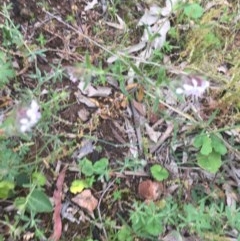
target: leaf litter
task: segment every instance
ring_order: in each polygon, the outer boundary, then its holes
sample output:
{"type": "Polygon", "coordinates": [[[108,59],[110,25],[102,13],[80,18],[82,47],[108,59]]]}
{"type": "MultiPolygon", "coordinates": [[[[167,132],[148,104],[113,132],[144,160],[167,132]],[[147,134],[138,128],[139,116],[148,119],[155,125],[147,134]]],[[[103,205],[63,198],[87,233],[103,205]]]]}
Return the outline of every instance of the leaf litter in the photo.
{"type": "MultiPolygon", "coordinates": [[[[155,91],[168,99],[157,107],[162,111],[150,117],[153,108],[143,103],[148,92],[144,90],[141,97],[132,100],[116,94],[120,88],[113,78],[114,85],[108,84],[104,85],[95,83],[96,76],[94,72],[86,74],[85,69],[73,67],[74,63],[67,63],[71,64],[65,68],[68,74],[68,83],[65,85],[74,91],[69,103],[77,102],[79,110],[75,120],[79,129],[71,128],[63,131],[79,136],[72,132],[76,131],[80,133],[91,134],[92,139],[80,138],[76,140],[78,144],[71,153],[70,162],[75,161],[87,156],[94,162],[104,155],[110,159],[112,176],[117,175],[122,178],[124,184],[135,199],[140,198],[147,201],[156,201],[169,195],[174,196],[178,189],[182,189],[184,196],[192,200],[191,191],[197,183],[208,182],[207,188],[211,186],[211,182],[219,178],[220,174],[212,175],[191,164],[192,153],[196,153],[193,144],[193,136],[186,136],[185,133],[195,131],[197,127],[192,120],[199,120],[205,123],[211,115],[204,109],[210,93],[214,92],[211,79],[206,79],[200,75],[192,75],[182,71],[181,63],[173,68],[168,68],[171,76],[175,71],[182,74],[173,77],[178,86],[173,86],[174,92],[168,86],[155,91]],[[157,182],[149,179],[150,175],[148,169],[157,162],[162,164],[167,168],[171,175],[169,182],[157,182]],[[122,155],[127,159],[141,159],[143,164],[132,164],[135,168],[121,172],[113,171],[122,155]],[[172,93],[175,92],[185,98],[185,102],[179,103],[179,99],[172,93]],[[103,150],[97,150],[102,143],[103,150]],[[172,123],[169,119],[176,119],[176,122],[172,123]],[[179,156],[174,156],[172,150],[179,156]],[[179,135],[176,139],[176,130],[179,135]],[[85,79],[90,79],[87,84],[85,79]],[[161,116],[167,116],[167,120],[161,116]],[[191,120],[191,124],[185,122],[191,120]],[[179,129],[175,129],[177,124],[179,129]]],[[[115,207],[107,209],[105,215],[99,205],[109,205],[109,198],[117,185],[109,185],[105,178],[100,181],[91,189],[85,189],[81,193],[71,197],[70,201],[62,200],[62,192],[68,196],[63,187],[64,177],[70,175],[70,179],[77,177],[76,170],[79,171],[75,165],[73,169],[63,170],[56,181],[57,188],[54,192],[54,199],[55,205],[53,217],[54,223],[54,240],[59,240],[62,233],[61,213],[62,217],[78,224],[80,219],[89,222],[86,217],[85,210],[95,220],[96,216],[96,208],[98,207],[99,218],[116,214],[115,207]],[[78,212],[83,219],[74,217],[78,212]]],[[[163,48],[171,27],[171,15],[176,10],[172,7],[178,2],[167,0],[164,7],[153,4],[147,7],[136,25],[143,28],[143,34],[137,38],[138,43],[124,48],[106,60],[108,64],[113,64],[120,58],[127,55],[136,60],[135,64],[138,68],[144,62],[150,60],[154,51],[163,48]]],[[[224,167],[228,176],[234,175],[233,180],[223,185],[227,206],[235,206],[239,201],[235,187],[239,188],[239,168],[231,164],[224,167]]],[[[96,0],[84,4],[84,11],[88,12],[91,22],[98,15],[97,10],[99,4],[96,0]]],[[[164,240],[189,240],[171,226],[162,238],[164,240]]],[[[119,23],[104,21],[107,25],[118,30],[129,31],[120,13],[116,18],[119,23]]],[[[92,63],[97,60],[94,51],[84,37],[78,39],[85,49],[89,48],[92,55],[92,63]]],[[[128,86],[134,83],[137,77],[135,72],[130,66],[126,78],[128,86]]],[[[211,154],[211,143],[205,140],[201,150],[205,156],[211,154]]],[[[239,138],[239,129],[224,131],[229,137],[239,138]]],[[[238,150],[234,150],[226,156],[231,160],[238,159],[238,150]]],[[[61,57],[66,61],[71,50],[64,47],[61,57]]],[[[225,75],[228,71],[224,65],[219,65],[218,72],[225,75]]],[[[73,50],[80,46],[72,41],[71,46],[73,50]]],[[[78,55],[73,52],[72,57],[74,61],[78,61],[78,55]]],[[[205,11],[209,11],[213,7],[208,4],[205,11]]],[[[57,17],[56,21],[61,25],[63,20],[57,17]]],[[[90,34],[95,39],[91,31],[85,32],[81,30],[85,34],[90,34]]],[[[131,204],[132,196],[125,198],[131,204]]],[[[78,22],[78,29],[84,24],[78,22]]],[[[124,205],[124,201],[120,200],[119,205],[124,205]]],[[[73,31],[71,38],[77,33],[73,31]]],[[[128,216],[126,208],[124,215],[128,216]]],[[[62,35],[61,39],[67,41],[62,35]]],[[[69,184],[69,179],[64,180],[69,184]]],[[[114,202],[110,201],[111,206],[114,202]]]]}

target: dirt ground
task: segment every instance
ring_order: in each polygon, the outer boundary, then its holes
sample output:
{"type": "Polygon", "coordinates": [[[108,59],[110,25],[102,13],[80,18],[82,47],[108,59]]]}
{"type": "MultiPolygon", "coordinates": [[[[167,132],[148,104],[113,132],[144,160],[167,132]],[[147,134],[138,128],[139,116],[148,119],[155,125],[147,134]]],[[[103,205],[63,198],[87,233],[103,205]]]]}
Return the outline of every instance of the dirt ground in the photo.
{"type": "MultiPolygon", "coordinates": [[[[49,132],[60,136],[61,144],[65,141],[71,145],[55,147],[50,140],[47,144],[44,135],[39,135],[31,147],[27,162],[34,162],[36,154],[42,156],[42,167],[47,178],[47,187],[45,191],[49,197],[53,196],[57,178],[57,168],[62,169],[65,164],[70,165],[65,175],[63,200],[65,204],[75,196],[69,191],[69,187],[73,180],[80,178],[76,170],[78,153],[87,137],[95,148],[85,156],[94,163],[101,158],[108,158],[112,172],[108,183],[101,181],[96,182],[92,189],[93,195],[102,202],[92,216],[72,203],[66,208],[77,211],[76,216],[82,219],[81,223],[72,222],[67,219],[63,219],[63,230],[61,240],[88,240],[85,238],[91,236],[93,240],[107,240],[100,223],[96,222],[96,218],[100,216],[105,221],[113,219],[116,226],[122,224],[122,219],[128,220],[129,213],[135,200],[142,200],[137,193],[139,183],[147,178],[150,166],[155,163],[165,164],[170,172],[170,180],[162,183],[162,196],[176,195],[178,200],[187,201],[194,199],[193,193],[197,193],[199,189],[206,194],[214,189],[222,192],[223,183],[217,183],[207,180],[204,175],[194,168],[191,172],[187,169],[188,165],[182,167],[179,171],[182,180],[176,179],[175,167],[170,163],[174,155],[181,160],[184,151],[182,145],[176,146],[173,155],[169,147],[170,143],[169,137],[174,138],[173,129],[167,121],[162,121],[159,130],[167,135],[164,141],[153,146],[144,148],[151,150],[146,157],[146,151],[137,146],[137,150],[139,159],[148,159],[143,171],[120,173],[119,162],[123,163],[127,158],[131,158],[129,141],[129,136],[122,128],[129,121],[136,136],[141,114],[138,113],[145,111],[145,120],[152,125],[158,125],[157,121],[165,115],[166,107],[160,104],[155,113],[152,106],[148,106],[148,110],[143,110],[140,95],[141,89],[138,85],[129,90],[129,96],[122,95],[121,87],[107,82],[107,87],[111,88],[111,94],[103,97],[93,97],[96,105],[91,108],[77,98],[79,92],[78,83],[74,83],[65,72],[61,82],[48,83],[41,85],[41,91],[57,91],[65,89],[69,94],[69,98],[62,102],[57,115],[49,128],[49,132]],[[123,190],[121,201],[112,199],[113,193],[119,189],[123,190]],[[138,110],[136,115],[129,116],[129,109],[134,113],[133,109],[138,110]],[[191,177],[195,183],[190,185],[187,181],[191,177]],[[177,189],[171,189],[175,184],[177,189]]],[[[38,57],[36,61],[41,72],[51,73],[53,64],[68,69],[76,63],[84,63],[86,54],[88,54],[91,65],[107,67],[104,50],[92,42],[94,41],[115,47],[124,37],[124,33],[103,23],[113,20],[111,14],[105,11],[104,0],[90,11],[85,12],[86,0],[51,0],[41,1],[13,0],[4,2],[12,4],[11,17],[15,24],[19,25],[25,40],[34,49],[40,34],[44,34],[44,55],[38,57]],[[88,37],[84,37],[76,31],[81,32],[88,37]]],[[[21,96],[21,87],[33,89],[39,84],[31,79],[30,74],[34,74],[34,63],[30,62],[16,49],[14,56],[18,64],[18,85],[10,87],[11,95],[15,97],[21,96]]],[[[123,4],[119,2],[116,6],[119,15],[131,19],[135,25],[141,14],[137,11],[129,12],[129,7],[133,7],[134,3],[123,4]]],[[[48,237],[52,234],[53,228],[52,213],[39,216],[39,225],[48,237]]],[[[202,101],[203,107],[202,114],[203,120],[207,120],[213,111],[202,101]]],[[[128,41],[133,44],[142,30],[134,28],[129,36],[128,41]]],[[[191,145],[185,134],[181,133],[178,137],[180,141],[186,142],[185,151],[191,149],[191,145]]],[[[2,217],[7,213],[4,207],[8,206],[9,202],[2,202],[0,210],[2,217]]],[[[77,75],[87,76],[94,82],[94,75],[80,71],[77,75]]],[[[6,240],[12,240],[8,235],[9,229],[0,228],[0,233],[6,234],[6,240]]],[[[220,109],[220,114],[216,117],[219,121],[219,127],[224,126],[221,122],[224,111],[220,109]]],[[[192,240],[187,229],[184,233],[186,240],[192,240]]],[[[7,214],[13,217],[16,211],[12,210],[7,214]]],[[[224,112],[232,111],[231,107],[224,112]]],[[[19,192],[25,192],[20,187],[19,192]]],[[[44,94],[40,99],[44,101],[44,94]]],[[[143,134],[143,139],[148,137],[143,134]]],[[[218,197],[224,198],[219,193],[218,197]]]]}

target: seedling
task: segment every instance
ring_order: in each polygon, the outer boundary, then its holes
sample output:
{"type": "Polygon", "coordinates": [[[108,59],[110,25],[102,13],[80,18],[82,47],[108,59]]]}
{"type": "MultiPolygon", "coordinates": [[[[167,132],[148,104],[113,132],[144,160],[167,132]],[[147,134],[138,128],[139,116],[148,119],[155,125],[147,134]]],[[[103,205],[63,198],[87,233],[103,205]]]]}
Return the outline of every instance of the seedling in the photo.
{"type": "Polygon", "coordinates": [[[160,165],[158,164],[153,165],[150,169],[150,171],[154,179],[158,181],[162,181],[168,178],[169,174],[168,170],[163,167],[160,165]]]}
{"type": "Polygon", "coordinates": [[[98,180],[103,180],[101,179],[106,178],[106,180],[109,180],[109,172],[108,168],[109,162],[107,158],[102,158],[94,163],[94,164],[89,160],[87,158],[83,158],[85,159],[79,161],[79,166],[81,170],[82,173],[87,177],[96,176],[94,175],[98,176],[98,180]]]}
{"type": "Polygon", "coordinates": [[[218,171],[222,164],[222,159],[221,161],[222,156],[226,154],[228,152],[227,151],[226,147],[221,139],[222,139],[221,135],[219,134],[213,134],[203,133],[205,134],[198,135],[194,140],[194,145],[196,148],[200,148],[200,152],[197,155],[197,157],[198,165],[202,168],[212,173],[216,173],[218,171]]]}

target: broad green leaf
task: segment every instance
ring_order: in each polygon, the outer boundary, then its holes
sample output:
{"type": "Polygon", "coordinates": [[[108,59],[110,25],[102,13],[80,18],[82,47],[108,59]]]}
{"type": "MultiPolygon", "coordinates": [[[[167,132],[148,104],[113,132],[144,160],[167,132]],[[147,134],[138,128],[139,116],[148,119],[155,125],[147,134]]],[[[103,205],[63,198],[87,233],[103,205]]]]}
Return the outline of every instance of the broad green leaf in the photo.
{"type": "Polygon", "coordinates": [[[203,137],[202,149],[201,147],[200,153],[203,155],[209,155],[212,151],[212,142],[209,136],[205,135],[203,137]]]}
{"type": "Polygon", "coordinates": [[[156,165],[153,165],[150,169],[152,175],[155,180],[160,181],[167,179],[169,175],[169,172],[165,168],[158,164],[154,164],[156,165]]]}
{"type": "Polygon", "coordinates": [[[46,194],[42,191],[40,190],[36,190],[36,189],[30,193],[30,196],[28,196],[28,201],[27,205],[28,209],[36,213],[40,213],[51,212],[52,210],[52,205],[49,199],[46,194]]]}
{"type": "Polygon", "coordinates": [[[204,10],[198,3],[190,3],[192,4],[187,4],[184,8],[184,14],[188,17],[194,19],[198,19],[202,17],[204,10]]]}
{"type": "Polygon", "coordinates": [[[107,158],[101,158],[99,161],[95,162],[93,166],[94,170],[94,173],[99,174],[99,175],[104,174],[107,168],[109,163],[107,158]]]}
{"type": "Polygon", "coordinates": [[[197,156],[198,165],[205,170],[209,172],[214,174],[218,171],[222,164],[221,157],[222,156],[214,151],[207,156],[203,155],[199,153],[197,156]]]}
{"type": "Polygon", "coordinates": [[[46,178],[42,173],[38,172],[34,172],[32,175],[32,179],[33,183],[35,183],[40,186],[44,186],[46,183],[46,178]]]}
{"type": "Polygon", "coordinates": [[[9,197],[8,196],[11,190],[12,191],[14,188],[15,184],[13,182],[5,180],[1,181],[0,182],[0,199],[4,199],[9,197]]]}
{"type": "Polygon", "coordinates": [[[81,160],[79,164],[79,165],[81,168],[81,172],[86,176],[92,176],[94,172],[94,169],[91,161],[86,158],[82,160],[81,160]]]}
{"type": "Polygon", "coordinates": [[[222,140],[217,136],[213,134],[211,135],[212,145],[213,149],[218,153],[222,155],[225,155],[227,153],[227,149],[222,140]]]}
{"type": "Polygon", "coordinates": [[[83,189],[88,187],[88,185],[86,181],[84,180],[74,180],[71,185],[70,189],[71,193],[76,194],[76,193],[80,193],[83,189]]]}
{"type": "Polygon", "coordinates": [[[20,212],[25,211],[25,208],[27,200],[25,197],[19,197],[15,199],[14,204],[14,205],[20,212]]]}
{"type": "Polygon", "coordinates": [[[203,139],[205,135],[206,134],[202,135],[197,135],[194,140],[194,144],[193,142],[194,147],[199,148],[201,147],[203,143],[203,139]]]}

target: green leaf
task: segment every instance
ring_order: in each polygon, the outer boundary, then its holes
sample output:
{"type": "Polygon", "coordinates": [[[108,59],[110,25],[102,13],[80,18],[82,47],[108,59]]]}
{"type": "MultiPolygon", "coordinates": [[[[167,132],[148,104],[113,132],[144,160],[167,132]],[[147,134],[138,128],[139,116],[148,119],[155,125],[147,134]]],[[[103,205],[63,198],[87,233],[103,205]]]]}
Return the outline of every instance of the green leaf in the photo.
{"type": "Polygon", "coordinates": [[[38,172],[34,172],[32,175],[32,179],[33,183],[35,183],[40,186],[44,186],[46,183],[46,178],[42,173],[38,172]]]}
{"type": "Polygon", "coordinates": [[[212,151],[212,142],[210,137],[206,135],[204,135],[203,138],[202,149],[201,147],[200,153],[203,155],[209,155],[212,151]]]}
{"type": "Polygon", "coordinates": [[[81,180],[81,179],[79,180],[74,180],[71,185],[70,188],[70,190],[73,194],[80,193],[83,189],[88,187],[88,185],[86,181],[85,180],[81,180]]]}
{"type": "Polygon", "coordinates": [[[198,165],[205,170],[209,172],[214,174],[218,171],[222,164],[221,157],[222,156],[214,151],[207,156],[203,155],[199,153],[197,156],[198,165]]]}
{"type": "Polygon", "coordinates": [[[163,229],[162,224],[161,226],[161,222],[159,222],[159,219],[153,218],[154,219],[146,223],[145,229],[150,235],[157,236],[161,233],[162,233],[163,229]]]}
{"type": "Polygon", "coordinates": [[[131,231],[128,227],[124,226],[118,231],[117,235],[118,241],[131,241],[133,240],[132,236],[131,231]]]}
{"type": "Polygon", "coordinates": [[[212,142],[212,146],[215,152],[220,153],[218,154],[225,155],[227,153],[227,149],[222,140],[216,135],[212,134],[211,137],[212,142]]]}
{"type": "Polygon", "coordinates": [[[33,190],[28,197],[28,201],[27,205],[28,209],[36,213],[40,213],[51,212],[52,210],[52,205],[49,199],[45,193],[40,190],[33,190]]]}
{"type": "Polygon", "coordinates": [[[94,171],[94,173],[99,174],[99,175],[104,174],[107,168],[109,163],[107,158],[101,158],[101,159],[94,163],[93,167],[94,171]]]}
{"type": "Polygon", "coordinates": [[[25,197],[19,197],[15,199],[14,204],[14,205],[20,212],[24,212],[25,211],[25,207],[27,200],[25,197]]]}
{"type": "Polygon", "coordinates": [[[169,172],[165,168],[158,164],[154,164],[156,165],[153,165],[150,169],[152,175],[155,180],[160,181],[167,179],[169,175],[169,172]]]}
{"type": "Polygon", "coordinates": [[[201,18],[204,12],[204,9],[197,3],[190,3],[192,4],[187,4],[184,8],[184,14],[188,17],[193,19],[197,19],[201,18]]]}
{"type": "Polygon", "coordinates": [[[4,199],[8,198],[10,191],[12,191],[14,189],[15,185],[14,183],[6,180],[2,180],[4,181],[0,181],[0,199],[4,199]]]}
{"type": "Polygon", "coordinates": [[[199,148],[201,147],[203,143],[203,139],[205,135],[206,134],[203,135],[199,134],[201,135],[197,135],[194,140],[194,144],[193,142],[194,147],[199,148]]]}
{"type": "Polygon", "coordinates": [[[81,168],[81,172],[86,176],[92,176],[94,172],[94,169],[91,161],[86,158],[84,158],[84,159],[80,161],[79,165],[81,168]]]}
{"type": "Polygon", "coordinates": [[[4,87],[4,85],[8,83],[10,79],[15,77],[15,73],[10,62],[8,62],[8,60],[3,52],[0,52],[0,88],[4,87]]]}

